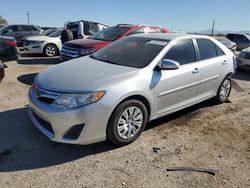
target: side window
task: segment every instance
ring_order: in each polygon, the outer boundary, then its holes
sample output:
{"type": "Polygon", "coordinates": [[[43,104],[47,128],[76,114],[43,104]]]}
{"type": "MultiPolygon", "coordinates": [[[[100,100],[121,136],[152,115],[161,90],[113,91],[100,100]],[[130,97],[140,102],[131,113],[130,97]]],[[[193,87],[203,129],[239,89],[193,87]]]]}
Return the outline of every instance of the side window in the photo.
{"type": "Polygon", "coordinates": [[[200,55],[200,60],[203,60],[215,57],[217,56],[217,52],[216,45],[211,41],[207,39],[196,39],[199,49],[200,55]]]}
{"type": "Polygon", "coordinates": [[[19,28],[20,26],[20,31],[27,32],[25,31],[30,31],[30,27],[32,26],[24,25],[20,25],[19,28]]]}
{"type": "Polygon", "coordinates": [[[245,37],[243,34],[241,37],[241,41],[243,42],[247,42],[250,41],[246,38],[248,37],[245,37]]]}
{"type": "Polygon", "coordinates": [[[5,36],[10,36],[11,34],[11,33],[19,31],[18,30],[18,29],[17,25],[12,25],[14,26],[9,26],[5,28],[2,32],[2,35],[5,36]]]}
{"type": "Polygon", "coordinates": [[[216,45],[216,49],[217,53],[218,56],[222,56],[225,55],[225,54],[220,47],[216,45]]]}
{"type": "Polygon", "coordinates": [[[145,32],[143,28],[138,29],[134,30],[127,34],[127,36],[136,34],[140,34],[145,32]]]}
{"type": "Polygon", "coordinates": [[[38,29],[36,27],[32,26],[31,27],[32,31],[38,31],[38,29]]]}
{"type": "Polygon", "coordinates": [[[186,40],[181,40],[176,43],[167,53],[164,58],[165,59],[170,59],[176,61],[182,65],[194,62],[196,61],[195,49],[194,48],[193,41],[190,39],[184,39],[186,40]]]}

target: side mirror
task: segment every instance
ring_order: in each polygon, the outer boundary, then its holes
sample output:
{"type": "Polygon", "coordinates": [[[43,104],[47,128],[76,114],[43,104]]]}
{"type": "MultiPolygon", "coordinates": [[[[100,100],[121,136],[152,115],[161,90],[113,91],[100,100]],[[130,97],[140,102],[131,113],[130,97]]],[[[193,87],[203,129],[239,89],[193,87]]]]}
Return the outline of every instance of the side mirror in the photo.
{"type": "Polygon", "coordinates": [[[159,64],[161,70],[172,70],[179,69],[180,65],[179,63],[173,60],[167,59],[163,59],[160,64],[160,66],[159,64]]]}

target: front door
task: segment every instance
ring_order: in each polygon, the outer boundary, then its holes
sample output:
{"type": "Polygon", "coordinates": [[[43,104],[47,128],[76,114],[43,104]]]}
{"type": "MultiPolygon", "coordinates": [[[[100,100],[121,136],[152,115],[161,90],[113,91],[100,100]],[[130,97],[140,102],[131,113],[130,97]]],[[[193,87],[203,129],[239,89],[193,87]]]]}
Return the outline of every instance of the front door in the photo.
{"type": "Polygon", "coordinates": [[[193,40],[191,39],[182,39],[177,42],[165,55],[164,59],[170,59],[176,61],[180,64],[180,68],[175,70],[155,70],[154,74],[159,76],[154,76],[155,80],[155,105],[156,115],[160,116],[172,111],[178,110],[180,108],[191,105],[192,103],[196,102],[199,86],[200,76],[196,61],[196,55],[194,47],[193,40]]]}

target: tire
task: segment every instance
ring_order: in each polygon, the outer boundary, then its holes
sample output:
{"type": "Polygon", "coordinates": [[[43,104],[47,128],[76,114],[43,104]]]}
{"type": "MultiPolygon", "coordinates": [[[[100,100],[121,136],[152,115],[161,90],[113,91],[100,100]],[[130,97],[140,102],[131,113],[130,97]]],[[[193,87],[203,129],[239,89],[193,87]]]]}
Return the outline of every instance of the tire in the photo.
{"type": "Polygon", "coordinates": [[[73,34],[70,30],[66,29],[64,29],[61,34],[61,41],[63,45],[65,42],[66,42],[74,39],[73,34]]]}
{"type": "Polygon", "coordinates": [[[53,44],[47,44],[44,48],[43,52],[45,56],[50,57],[57,56],[59,52],[57,46],[53,44]]]}
{"type": "Polygon", "coordinates": [[[108,124],[106,134],[107,132],[107,139],[115,145],[118,146],[123,146],[131,143],[139,137],[144,129],[147,123],[148,117],[147,109],[143,103],[137,100],[130,100],[122,103],[118,105],[114,111],[111,116],[108,124]],[[131,119],[131,114],[135,116],[131,119]],[[127,113],[127,117],[125,116],[127,113]]]}
{"type": "Polygon", "coordinates": [[[223,103],[227,101],[229,96],[231,92],[232,86],[232,82],[231,77],[228,76],[224,78],[217,92],[217,94],[214,98],[215,103],[219,104],[223,103]]]}

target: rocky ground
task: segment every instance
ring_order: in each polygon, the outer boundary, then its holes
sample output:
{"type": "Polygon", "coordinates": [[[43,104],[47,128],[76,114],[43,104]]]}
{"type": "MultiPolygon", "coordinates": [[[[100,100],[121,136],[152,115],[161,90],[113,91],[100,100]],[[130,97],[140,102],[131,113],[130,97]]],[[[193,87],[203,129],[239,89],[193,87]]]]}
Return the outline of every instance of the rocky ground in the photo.
{"type": "Polygon", "coordinates": [[[58,58],[43,58],[36,56],[32,57],[23,57],[16,61],[7,62],[6,76],[0,86],[0,187],[124,187],[243,187],[250,187],[250,76],[250,72],[236,73],[233,80],[234,87],[228,102],[221,105],[214,105],[210,100],[192,107],[149,123],[146,129],[138,140],[128,146],[117,148],[107,142],[84,146],[79,146],[53,143],[34,127],[27,114],[27,92],[36,74],[47,67],[59,63],[58,58]],[[215,176],[200,172],[176,172],[166,171],[172,167],[195,167],[217,170],[215,176]]]}

